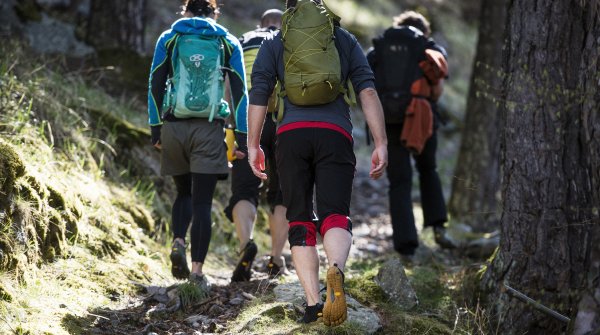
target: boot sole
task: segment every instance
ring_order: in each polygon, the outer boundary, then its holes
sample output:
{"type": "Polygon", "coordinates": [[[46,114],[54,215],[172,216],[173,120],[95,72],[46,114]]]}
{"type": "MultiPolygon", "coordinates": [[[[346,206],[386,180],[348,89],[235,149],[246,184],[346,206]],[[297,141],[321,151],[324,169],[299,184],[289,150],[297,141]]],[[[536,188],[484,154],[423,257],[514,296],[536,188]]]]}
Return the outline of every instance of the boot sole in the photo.
{"type": "Polygon", "coordinates": [[[171,269],[172,275],[177,279],[186,279],[190,276],[190,271],[187,265],[187,261],[185,257],[182,258],[180,254],[176,252],[172,252],[170,255],[170,259],[172,264],[171,269]]]}
{"type": "Polygon", "coordinates": [[[335,267],[330,267],[327,273],[327,295],[323,311],[323,321],[326,326],[336,326],[342,324],[347,318],[347,306],[345,297],[345,293],[343,289],[343,283],[342,274],[338,268],[334,266],[335,267]]]}

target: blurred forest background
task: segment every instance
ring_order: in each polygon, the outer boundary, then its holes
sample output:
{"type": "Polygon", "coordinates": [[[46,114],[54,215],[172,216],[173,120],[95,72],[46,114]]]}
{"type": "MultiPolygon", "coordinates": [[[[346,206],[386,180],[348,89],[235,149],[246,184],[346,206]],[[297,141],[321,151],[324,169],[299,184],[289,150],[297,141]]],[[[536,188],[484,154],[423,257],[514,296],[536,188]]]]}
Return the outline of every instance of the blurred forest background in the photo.
{"type": "MultiPolygon", "coordinates": [[[[227,282],[238,255],[233,225],[222,215],[229,193],[229,180],[219,184],[213,211],[213,237],[206,270],[217,285],[209,300],[195,296],[193,290],[171,278],[167,254],[170,241],[170,207],[175,193],[172,185],[159,176],[159,154],[149,145],[146,105],[148,73],[156,38],[179,17],[180,0],[2,0],[0,10],[0,334],[193,334],[198,333],[301,334],[600,334],[600,184],[600,3],[595,0],[576,0],[542,3],[526,0],[327,0],[328,6],[342,18],[342,26],[357,36],[365,51],[403,9],[421,11],[432,23],[433,38],[448,50],[450,74],[440,105],[445,124],[440,130],[438,167],[451,217],[449,232],[460,248],[448,251],[435,246],[431,232],[423,230],[415,264],[397,264],[391,243],[386,180],[368,180],[369,151],[361,113],[353,113],[358,163],[352,206],[355,240],[347,275],[347,291],[362,314],[339,327],[301,327],[295,323],[297,303],[280,297],[278,288],[296,287],[289,278],[271,282],[258,271],[252,282],[238,285],[227,282]],[[391,271],[392,282],[401,282],[405,300],[392,299],[382,280],[391,271]]],[[[283,0],[223,0],[219,22],[237,36],[255,28],[264,9],[284,7],[283,0]]],[[[263,255],[269,248],[267,213],[261,208],[254,234],[263,255]]],[[[415,214],[421,222],[418,192],[414,192],[415,214]]]]}

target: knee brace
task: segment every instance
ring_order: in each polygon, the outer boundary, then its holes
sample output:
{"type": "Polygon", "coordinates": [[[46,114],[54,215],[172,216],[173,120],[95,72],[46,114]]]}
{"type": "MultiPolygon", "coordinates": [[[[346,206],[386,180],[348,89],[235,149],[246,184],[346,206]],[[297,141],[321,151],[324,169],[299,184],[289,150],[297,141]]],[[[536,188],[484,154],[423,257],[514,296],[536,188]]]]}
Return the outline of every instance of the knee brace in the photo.
{"type": "Polygon", "coordinates": [[[333,228],[341,228],[346,230],[352,233],[352,224],[350,218],[346,216],[338,214],[331,214],[324,219],[321,224],[319,230],[320,234],[324,237],[327,231],[333,228]]]}
{"type": "Polygon", "coordinates": [[[294,221],[289,223],[289,231],[288,236],[290,247],[297,246],[316,246],[316,226],[311,222],[294,221]]]}

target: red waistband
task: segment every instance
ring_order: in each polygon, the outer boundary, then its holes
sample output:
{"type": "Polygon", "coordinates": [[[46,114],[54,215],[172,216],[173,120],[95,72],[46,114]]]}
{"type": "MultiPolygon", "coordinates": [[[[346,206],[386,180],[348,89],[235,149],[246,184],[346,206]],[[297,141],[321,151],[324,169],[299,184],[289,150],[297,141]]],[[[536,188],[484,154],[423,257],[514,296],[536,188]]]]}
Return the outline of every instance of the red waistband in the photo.
{"type": "Polygon", "coordinates": [[[354,142],[352,136],[346,130],[339,126],[334,124],[325,122],[317,121],[298,121],[300,122],[295,122],[284,125],[279,127],[277,131],[278,135],[284,132],[297,129],[306,128],[317,128],[328,129],[336,131],[340,133],[346,137],[350,142],[354,142]]]}

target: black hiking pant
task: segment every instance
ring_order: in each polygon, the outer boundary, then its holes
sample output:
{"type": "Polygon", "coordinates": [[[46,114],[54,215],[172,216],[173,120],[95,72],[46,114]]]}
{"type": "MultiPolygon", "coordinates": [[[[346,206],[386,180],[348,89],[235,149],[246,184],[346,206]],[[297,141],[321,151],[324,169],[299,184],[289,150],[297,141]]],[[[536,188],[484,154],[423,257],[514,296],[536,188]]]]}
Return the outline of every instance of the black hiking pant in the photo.
{"type": "Polygon", "coordinates": [[[401,125],[386,125],[386,131],[388,139],[388,160],[387,175],[390,183],[389,190],[390,213],[393,230],[394,249],[401,254],[412,255],[419,244],[413,212],[411,195],[412,185],[412,171],[411,156],[413,157],[419,176],[420,196],[424,220],[424,227],[442,225],[447,221],[447,213],[440,180],[436,168],[437,135],[435,131],[431,137],[426,143],[421,155],[413,155],[401,144],[400,139],[402,129],[401,125]]]}

